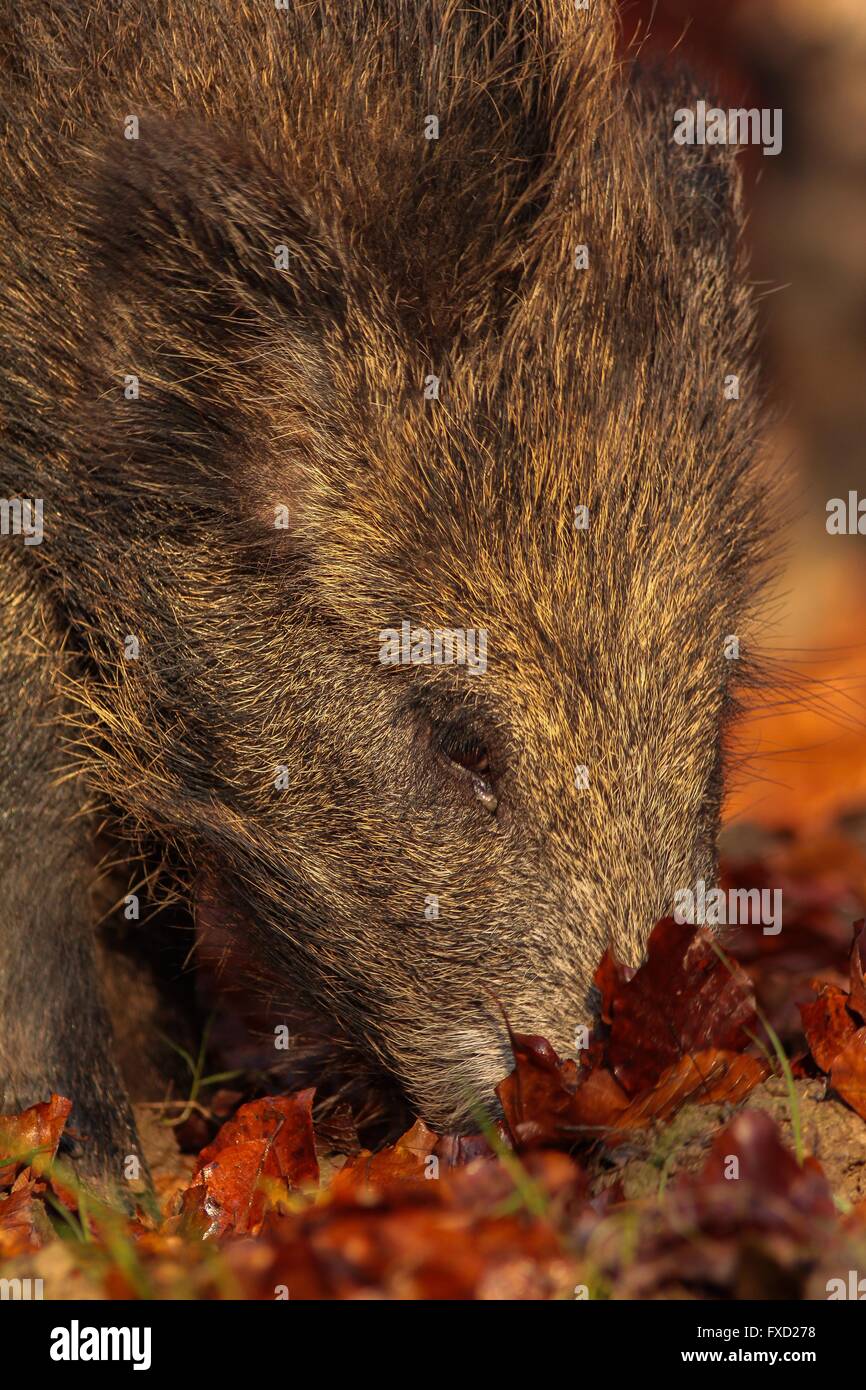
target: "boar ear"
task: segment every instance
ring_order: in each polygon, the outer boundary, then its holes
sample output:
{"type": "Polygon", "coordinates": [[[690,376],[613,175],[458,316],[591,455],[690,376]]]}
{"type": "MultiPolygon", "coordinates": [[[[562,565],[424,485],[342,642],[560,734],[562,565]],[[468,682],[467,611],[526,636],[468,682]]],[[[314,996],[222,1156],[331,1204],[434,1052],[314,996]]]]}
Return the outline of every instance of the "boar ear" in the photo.
{"type": "Polygon", "coordinates": [[[107,139],[92,153],[79,225],[89,283],[78,297],[93,315],[87,338],[94,346],[89,372],[97,388],[88,390],[88,410],[102,410],[100,455],[109,469],[123,456],[123,470],[176,478],[181,459],[186,480],[220,477],[231,484],[260,452],[254,442],[275,433],[264,424],[270,404],[279,401],[285,438],[303,447],[304,435],[328,409],[326,338],[344,321],[343,273],[324,236],[256,153],[196,122],[142,115],[135,139],[107,139]]]}
{"type": "Polygon", "coordinates": [[[673,138],[683,111],[694,111],[699,100],[715,105],[711,92],[697,88],[690,74],[679,71],[665,73],[653,67],[646,71],[638,64],[633,72],[633,96],[644,128],[652,132],[652,147],[657,152],[658,164],[655,193],[667,205],[660,208],[676,242],[732,262],[738,260],[738,236],[741,223],[741,181],[735,146],[679,143],[673,138]]]}

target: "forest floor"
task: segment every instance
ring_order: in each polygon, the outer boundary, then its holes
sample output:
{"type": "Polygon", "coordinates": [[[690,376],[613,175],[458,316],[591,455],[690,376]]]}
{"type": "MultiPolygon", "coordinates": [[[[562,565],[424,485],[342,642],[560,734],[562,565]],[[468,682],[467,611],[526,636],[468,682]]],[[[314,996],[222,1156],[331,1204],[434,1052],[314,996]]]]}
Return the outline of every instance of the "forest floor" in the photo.
{"type": "Polygon", "coordinates": [[[349,1114],[332,1114],[323,1133],[314,1129],[312,1090],[263,1096],[261,1078],[238,1068],[216,1077],[206,1071],[207,1048],[187,1056],[189,1096],[138,1106],[137,1117],[158,1200],[122,1216],[82,1187],[56,1152],[70,1105],[61,1097],[0,1121],[0,1256],[4,1278],[42,1278],[45,1297],[440,1298],[827,1298],[851,1269],[866,1269],[866,935],[856,923],[866,914],[866,818],[852,816],[808,837],[744,827],[729,836],[722,887],[782,889],[783,931],[748,925],[722,937],[669,919],[654,929],[645,964],[632,973],[607,954],[598,967],[600,1019],[574,1061],[561,1062],[542,1038],[513,1036],[514,1068],[497,1089],[503,1118],[469,1138],[434,1134],[418,1120],[399,1140],[372,1152],[362,1147],[349,1114]]]}

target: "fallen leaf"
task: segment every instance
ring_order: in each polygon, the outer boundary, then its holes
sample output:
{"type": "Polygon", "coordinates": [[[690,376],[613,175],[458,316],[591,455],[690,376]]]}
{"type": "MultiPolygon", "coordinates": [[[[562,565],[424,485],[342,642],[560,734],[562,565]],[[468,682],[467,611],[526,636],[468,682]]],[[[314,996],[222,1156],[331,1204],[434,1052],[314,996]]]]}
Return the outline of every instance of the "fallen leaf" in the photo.
{"type": "Polygon", "coordinates": [[[616,1121],[615,1128],[625,1130],[668,1118],[687,1102],[703,1104],[740,1101],[769,1075],[769,1068],[763,1060],[748,1055],[718,1050],[707,1050],[682,1058],[665,1071],[653,1088],[633,1099],[616,1121]]]}
{"type": "Polygon", "coordinates": [[[866,962],[866,919],[854,923],[854,940],[852,946],[849,969],[850,975],[850,997],[848,1003],[850,1009],[858,1014],[866,1024],[866,978],[864,978],[864,962],[866,962]]]}
{"type": "Polygon", "coordinates": [[[397,1181],[408,1182],[423,1182],[427,1173],[438,1172],[438,1166],[432,1167],[428,1162],[439,1140],[439,1136],[431,1130],[419,1118],[412,1128],[392,1145],[376,1153],[364,1150],[348,1159],[331,1183],[331,1195],[340,1198],[356,1195],[359,1190],[367,1188],[385,1188],[397,1181]]]}
{"type": "Polygon", "coordinates": [[[831,1084],[836,1091],[857,1114],[866,1120],[866,1026],[855,1032],[843,1050],[836,1055],[830,1073],[831,1084]]]}
{"type": "Polygon", "coordinates": [[[196,1174],[182,1198],[181,1228],[187,1235],[195,1232],[205,1238],[231,1233],[255,1233],[260,1227],[266,1211],[281,1204],[290,1192],[318,1183],[318,1167],[312,1121],[312,1088],[286,1097],[271,1096],[241,1106],[233,1118],[222,1126],[213,1143],[201,1151],[196,1174]]]}
{"type": "Polygon", "coordinates": [[[764,1110],[748,1109],[740,1113],[715,1138],[705,1165],[692,1185],[695,1191],[713,1190],[720,1195],[726,1194],[740,1212],[746,1207],[753,1222],[770,1226],[786,1222],[797,1224],[805,1216],[834,1217],[835,1207],[830,1188],[818,1161],[808,1157],[802,1166],[781,1138],[775,1121],[764,1110]]]}
{"type": "Polygon", "coordinates": [[[21,1168],[30,1167],[37,1176],[43,1174],[53,1159],[72,1107],[71,1101],[53,1093],[48,1101],[38,1103],[13,1116],[0,1116],[0,1187],[9,1186],[21,1168]]]}
{"type": "Polygon", "coordinates": [[[602,957],[594,975],[594,983],[600,994],[600,1015],[603,1022],[609,1025],[612,1021],[612,1012],[615,999],[635,973],[635,968],[625,966],[618,961],[610,947],[608,947],[602,957]]]}
{"type": "Polygon", "coordinates": [[[835,1059],[844,1049],[856,1031],[856,1024],[847,1008],[849,995],[836,986],[816,980],[811,984],[818,992],[817,1000],[798,1005],[810,1052],[817,1064],[824,1072],[829,1072],[835,1059]]]}
{"type": "Polygon", "coordinates": [[[740,1053],[750,1044],[749,1034],[757,1023],[752,985],[742,968],[733,961],[726,963],[717,954],[715,939],[709,931],[667,918],[656,924],[648,942],[647,959],[630,981],[621,986],[612,999],[608,1060],[613,1074],[631,1097],[655,1085],[665,1070],[685,1055],[711,1048],[740,1053]]]}
{"type": "Polygon", "coordinates": [[[37,1226],[40,1216],[44,1223],[44,1210],[34,1198],[44,1191],[44,1185],[28,1179],[22,1172],[10,1195],[0,1198],[0,1258],[9,1259],[40,1248],[43,1242],[37,1226]]]}

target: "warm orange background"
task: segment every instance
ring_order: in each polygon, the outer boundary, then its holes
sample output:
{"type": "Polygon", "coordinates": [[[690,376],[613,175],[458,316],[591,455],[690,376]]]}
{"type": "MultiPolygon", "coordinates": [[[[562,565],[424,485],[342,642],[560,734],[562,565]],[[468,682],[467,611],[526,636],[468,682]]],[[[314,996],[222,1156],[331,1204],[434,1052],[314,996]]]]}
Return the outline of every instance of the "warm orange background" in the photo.
{"type": "Polygon", "coordinates": [[[783,667],[732,739],[727,819],[755,819],[766,825],[820,825],[847,809],[866,808],[866,536],[827,536],[826,501],[854,489],[866,497],[866,322],[857,309],[866,299],[866,97],[856,55],[866,50],[866,5],[856,0],[625,0],[621,8],[623,49],[648,61],[685,65],[721,105],[781,108],[784,115],[783,153],[767,160],[753,147],[740,152],[755,280],[765,292],[760,304],[765,380],[782,416],[768,443],[773,467],[783,473],[788,506],[778,519],[788,560],[768,604],[760,642],[783,667]]]}

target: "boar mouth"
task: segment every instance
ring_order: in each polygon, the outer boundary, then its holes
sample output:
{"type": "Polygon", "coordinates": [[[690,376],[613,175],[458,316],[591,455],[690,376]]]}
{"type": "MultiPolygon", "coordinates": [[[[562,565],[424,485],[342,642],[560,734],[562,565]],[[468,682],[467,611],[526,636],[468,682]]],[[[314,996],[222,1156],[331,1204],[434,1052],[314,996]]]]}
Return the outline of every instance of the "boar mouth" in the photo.
{"type": "Polygon", "coordinates": [[[251,945],[261,936],[224,876],[210,870],[199,873],[194,892],[196,990],[205,1012],[213,1018],[211,1038],[220,1069],[239,1069],[254,1073],[262,1084],[281,1091],[315,1087],[314,1115],[327,1127],[336,1115],[348,1110],[366,1147],[394,1141],[419,1118],[440,1134],[471,1135],[502,1118],[495,1087],[514,1069],[514,1036],[505,1006],[492,991],[482,986],[460,1021],[441,1028],[436,1020],[419,1019],[417,1029],[407,1029],[405,1017],[385,1025],[382,1036],[368,1036],[361,1021],[350,1031],[322,1003],[292,980],[288,997],[285,973],[265,966],[251,945]]]}

